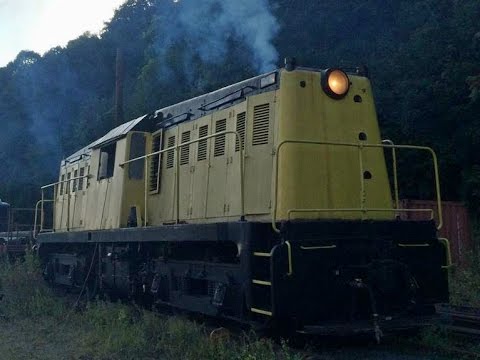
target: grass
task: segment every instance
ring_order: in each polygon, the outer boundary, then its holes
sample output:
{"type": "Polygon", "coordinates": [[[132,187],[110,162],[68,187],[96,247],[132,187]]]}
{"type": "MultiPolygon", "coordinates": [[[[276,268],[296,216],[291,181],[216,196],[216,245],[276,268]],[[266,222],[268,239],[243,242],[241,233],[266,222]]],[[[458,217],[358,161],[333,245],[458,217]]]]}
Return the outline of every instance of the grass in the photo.
{"type": "Polygon", "coordinates": [[[478,255],[471,254],[470,266],[462,269],[453,269],[453,270],[450,276],[450,291],[451,303],[455,305],[463,305],[476,307],[480,307],[480,256],[478,255]]]}
{"type": "MultiPolygon", "coordinates": [[[[480,252],[477,245],[477,249],[470,254],[469,266],[464,268],[452,268],[449,281],[450,289],[450,302],[454,305],[465,306],[480,307],[480,252]]],[[[418,340],[419,344],[435,349],[441,352],[448,352],[452,347],[457,349],[459,353],[466,352],[480,353],[480,344],[470,339],[460,338],[440,327],[429,328],[422,332],[418,340]]],[[[473,236],[475,244],[480,244],[480,221],[475,221],[473,229],[473,236]]],[[[470,355],[465,355],[466,359],[470,355]]]]}
{"type": "Polygon", "coordinates": [[[0,316],[8,319],[35,318],[45,316],[60,317],[65,311],[65,305],[53,296],[52,290],[46,286],[39,270],[40,269],[39,262],[36,256],[29,252],[25,257],[23,261],[19,261],[12,264],[4,259],[0,263],[0,294],[3,294],[3,299],[0,305],[0,316]]]}
{"type": "Polygon", "coordinates": [[[272,359],[297,360],[301,359],[300,355],[296,354],[285,346],[280,346],[269,340],[261,339],[252,334],[244,334],[235,338],[227,336],[209,337],[209,331],[205,326],[181,317],[172,317],[155,314],[132,305],[99,301],[88,303],[82,310],[74,311],[64,298],[56,296],[42,279],[37,258],[32,254],[27,254],[24,261],[11,264],[5,261],[0,261],[0,294],[5,295],[0,303],[0,328],[2,332],[2,341],[0,341],[0,357],[7,360],[40,359],[112,360],[135,359],[162,359],[221,360],[225,359],[266,360],[272,359]]]}
{"type": "MultiPolygon", "coordinates": [[[[304,358],[299,353],[269,340],[259,338],[252,334],[229,336],[210,337],[206,326],[184,318],[155,314],[133,305],[98,301],[86,304],[81,310],[73,310],[68,298],[56,296],[43,280],[38,260],[34,254],[28,253],[23,261],[12,264],[6,261],[0,261],[0,294],[5,295],[0,302],[0,359],[11,360],[36,359],[115,360],[169,359],[214,360],[232,359],[261,360],[273,359],[288,360],[299,360],[304,358]]],[[[456,304],[480,306],[480,266],[477,258],[469,269],[457,270],[452,273],[452,299],[456,304]]],[[[426,347],[445,354],[453,346],[459,346],[470,351],[480,352],[480,345],[459,343],[452,335],[440,328],[433,328],[423,332],[419,338],[412,339],[411,345],[426,347]]]]}
{"type": "Polygon", "coordinates": [[[451,303],[458,305],[464,305],[476,307],[480,307],[480,217],[476,216],[472,217],[472,233],[474,248],[470,254],[468,262],[470,266],[459,269],[453,269],[450,278],[450,283],[451,303]]]}

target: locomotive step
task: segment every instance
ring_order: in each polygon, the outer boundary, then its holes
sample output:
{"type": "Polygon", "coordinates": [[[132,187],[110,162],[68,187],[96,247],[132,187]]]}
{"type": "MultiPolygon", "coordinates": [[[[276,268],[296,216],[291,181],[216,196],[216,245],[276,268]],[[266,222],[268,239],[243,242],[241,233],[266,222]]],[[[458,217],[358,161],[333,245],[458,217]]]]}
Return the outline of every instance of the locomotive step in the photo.
{"type": "Polygon", "coordinates": [[[266,281],[254,279],[252,281],[253,284],[266,286],[270,286],[273,284],[269,281],[266,281]]]}
{"type": "Polygon", "coordinates": [[[255,308],[252,307],[251,310],[251,312],[267,316],[273,316],[273,313],[271,311],[255,308]]]}
{"type": "Polygon", "coordinates": [[[271,257],[271,253],[261,252],[254,252],[253,255],[259,257],[271,257]]]}

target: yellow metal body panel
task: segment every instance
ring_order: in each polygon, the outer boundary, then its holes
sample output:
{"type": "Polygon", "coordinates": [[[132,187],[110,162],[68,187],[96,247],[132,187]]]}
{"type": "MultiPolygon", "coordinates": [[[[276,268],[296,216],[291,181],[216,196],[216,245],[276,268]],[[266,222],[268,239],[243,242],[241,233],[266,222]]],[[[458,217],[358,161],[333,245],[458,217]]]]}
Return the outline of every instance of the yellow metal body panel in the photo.
{"type": "MultiPolygon", "coordinates": [[[[54,227],[56,231],[94,230],[126,227],[131,207],[136,206],[141,218],[144,219],[144,176],[140,179],[129,179],[128,165],[123,168],[119,165],[126,160],[130,151],[130,143],[132,136],[136,132],[131,132],[116,142],[115,157],[113,168],[113,176],[103,179],[98,178],[101,149],[93,149],[91,155],[71,164],[67,163],[61,168],[59,181],[68,180],[68,173],[72,179],[80,175],[80,169],[83,168],[84,174],[90,176],[83,179],[82,186],[79,179],[64,183],[63,190],[61,184],[56,187],[56,198],[54,212],[55,223],[54,227]]],[[[145,137],[147,148],[143,151],[150,151],[151,133],[142,133],[145,137]]]]}
{"type": "MultiPolygon", "coordinates": [[[[284,141],[337,142],[359,144],[380,144],[381,140],[370,83],[367,78],[350,75],[351,84],[350,91],[344,99],[334,100],[327,96],[321,86],[321,72],[298,70],[289,72],[281,69],[278,75],[280,85],[278,89],[246,97],[244,101],[194,120],[164,129],[161,144],[161,150],[223,131],[236,131],[244,138],[243,154],[235,136],[229,134],[199,142],[194,142],[182,149],[168,151],[162,154],[159,161],[158,191],[149,189],[152,180],[152,158],[150,158],[142,178],[129,179],[129,165],[119,166],[129,159],[132,131],[116,142],[114,176],[99,180],[100,149],[94,149],[90,157],[62,167],[60,178],[71,176],[82,167],[92,176],[85,183],[83,189],[61,194],[57,191],[55,206],[55,229],[60,231],[69,230],[90,230],[126,227],[131,207],[137,209],[137,226],[151,225],[156,226],[176,221],[178,204],[178,220],[189,222],[215,222],[236,219],[241,215],[240,164],[243,155],[245,213],[247,220],[266,221],[271,220],[273,204],[276,200],[276,220],[285,220],[290,218],[317,219],[392,219],[394,211],[335,211],[335,209],[358,209],[362,208],[393,209],[391,194],[382,148],[362,148],[359,161],[359,148],[329,145],[289,143],[279,147],[284,141]],[[362,193],[361,165],[372,177],[363,181],[364,187],[362,193]],[[177,181],[179,185],[179,199],[176,198],[177,181]],[[329,211],[308,211],[308,209],[325,209],[329,211]],[[149,213],[145,216],[145,201],[149,213]]],[[[145,154],[152,153],[154,134],[143,133],[146,141],[145,154]]]]}
{"type": "MultiPolygon", "coordinates": [[[[130,214],[130,210],[133,206],[137,208],[137,216],[139,215],[142,220],[142,223],[137,223],[137,226],[141,226],[145,224],[145,198],[144,194],[145,184],[145,175],[150,170],[148,165],[145,171],[145,161],[141,160],[143,163],[143,176],[139,179],[130,178],[129,173],[129,167],[132,164],[127,164],[124,168],[118,167],[119,172],[119,176],[123,176],[123,181],[122,192],[117,195],[121,198],[121,211],[118,215],[120,218],[120,227],[127,227],[128,218],[130,214]]],[[[151,152],[151,139],[152,137],[150,133],[137,132],[137,134],[142,134],[145,138],[145,143],[146,145],[144,151],[151,152]]],[[[127,150],[125,154],[130,154],[130,148],[132,139],[132,135],[136,132],[130,132],[125,139],[126,140],[127,150]]],[[[125,159],[129,159],[129,155],[126,155],[125,159]]]]}
{"type": "MultiPolygon", "coordinates": [[[[175,192],[176,180],[175,167],[176,155],[174,149],[170,152],[162,153],[162,159],[160,163],[160,188],[158,193],[150,195],[148,202],[149,224],[154,225],[158,225],[171,222],[175,220],[175,209],[176,205],[175,192]]],[[[173,127],[164,131],[163,138],[163,148],[165,149],[177,144],[179,132],[179,127],[173,127]]]]}
{"type": "MultiPolygon", "coordinates": [[[[213,143],[211,141],[204,141],[201,143],[196,143],[191,146],[194,148],[191,160],[194,172],[193,175],[192,202],[191,219],[205,219],[207,212],[207,190],[209,185],[210,173],[210,166],[208,154],[212,152],[213,143]]],[[[197,139],[211,134],[211,115],[200,118],[200,119],[196,121],[196,127],[194,137],[191,139],[197,139]]]]}
{"type": "MultiPolygon", "coordinates": [[[[165,130],[163,150],[169,148],[169,138],[175,137],[175,142],[171,141],[170,145],[176,145],[178,140],[186,139],[185,132],[190,132],[190,141],[222,131],[238,131],[244,134],[244,152],[241,152],[235,135],[227,134],[189,145],[188,158],[179,151],[180,161],[178,167],[180,176],[179,205],[179,221],[203,222],[226,221],[231,218],[238,218],[241,214],[240,180],[241,176],[241,156],[244,156],[245,188],[245,202],[246,214],[251,219],[261,217],[268,222],[271,209],[272,174],[274,155],[275,91],[249,97],[243,102],[190,122],[184,123],[165,130]],[[255,113],[259,106],[270,110],[262,112],[265,127],[254,126],[255,113]],[[244,129],[238,124],[244,124],[244,129]]],[[[177,153],[172,153],[169,161],[168,152],[163,154],[162,168],[160,174],[160,191],[156,194],[149,194],[149,225],[159,225],[175,221],[177,204],[175,191],[176,181],[177,153]]]]}
{"type": "MultiPolygon", "coordinates": [[[[209,177],[207,195],[207,209],[206,218],[216,218],[223,217],[226,212],[225,194],[227,189],[226,183],[227,179],[227,161],[229,153],[228,148],[228,143],[230,136],[224,135],[210,140],[211,143],[209,157],[209,177]]],[[[211,127],[211,134],[229,129],[231,129],[231,119],[229,116],[230,109],[224,109],[216,112],[212,114],[211,127]]]]}
{"type": "MultiPolygon", "coordinates": [[[[245,191],[246,211],[247,215],[260,215],[270,213],[271,210],[272,176],[274,157],[275,130],[277,118],[276,117],[275,107],[276,91],[248,97],[247,127],[247,131],[245,155],[245,191]],[[262,143],[259,140],[255,145],[255,134],[259,131],[254,127],[255,113],[259,114],[258,109],[267,108],[269,120],[268,125],[268,143],[262,143]]],[[[263,133],[259,132],[260,136],[263,133]]]]}
{"type": "Polygon", "coordinates": [[[93,176],[90,182],[90,186],[88,190],[88,197],[86,223],[86,229],[111,229],[120,227],[120,217],[124,175],[124,170],[119,165],[125,160],[127,147],[127,140],[124,138],[117,141],[116,146],[116,151],[114,169],[114,173],[112,177],[101,179],[98,178],[98,173],[100,161],[100,149],[95,149],[92,151],[91,164],[91,172],[93,176]]]}
{"type": "MultiPolygon", "coordinates": [[[[360,143],[359,134],[364,133],[368,137],[365,142],[379,144],[381,140],[370,84],[365,77],[350,76],[351,88],[345,99],[335,100],[327,96],[321,86],[321,73],[310,71],[282,71],[280,91],[278,93],[278,131],[277,144],[287,140],[300,140],[354,143],[360,143]],[[361,96],[362,102],[354,102],[355,95],[361,96]],[[300,82],[305,82],[303,88],[300,82]]],[[[354,147],[345,147],[329,145],[285,144],[279,155],[277,213],[277,220],[288,219],[290,209],[348,209],[361,207],[361,178],[358,149],[354,147]]],[[[365,207],[392,209],[391,195],[383,151],[379,149],[363,149],[363,169],[371,173],[372,178],[365,181],[365,207]]],[[[362,213],[355,211],[344,212],[336,211],[292,214],[291,218],[314,218],[355,219],[362,218],[362,213]]],[[[392,212],[371,212],[366,217],[377,219],[386,219],[394,217],[392,212]]]]}
{"type": "Polygon", "coordinates": [[[59,183],[55,188],[54,217],[54,228],[60,231],[64,231],[68,229],[72,230],[85,228],[85,224],[87,204],[87,194],[88,181],[85,177],[81,184],[79,180],[66,181],[80,176],[81,170],[86,176],[89,172],[90,166],[90,162],[88,158],[84,158],[72,164],[67,164],[60,169],[59,183]],[[64,181],[62,186],[62,181],[64,181]]]}

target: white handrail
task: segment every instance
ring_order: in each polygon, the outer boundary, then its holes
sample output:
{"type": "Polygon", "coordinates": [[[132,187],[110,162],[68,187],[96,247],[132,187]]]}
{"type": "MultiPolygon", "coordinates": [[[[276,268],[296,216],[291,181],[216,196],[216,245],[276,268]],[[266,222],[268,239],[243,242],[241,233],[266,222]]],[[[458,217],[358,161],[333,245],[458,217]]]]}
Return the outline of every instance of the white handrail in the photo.
{"type": "Polygon", "coordinates": [[[144,226],[147,226],[148,205],[147,207],[148,187],[147,179],[148,171],[148,158],[153,156],[162,154],[168,151],[174,150],[176,153],[176,181],[175,185],[176,195],[176,223],[179,223],[179,187],[179,152],[182,147],[205,140],[223,135],[234,134],[239,143],[240,159],[240,185],[241,207],[241,219],[243,220],[245,217],[244,192],[244,158],[243,141],[239,132],[235,131],[227,130],[182,143],[162,150],[157,151],[123,162],[119,166],[123,168],[126,164],[141,160],[145,160],[145,187],[144,191],[145,211],[145,219],[144,226]]]}
{"type": "MultiPolygon", "coordinates": [[[[434,167],[435,188],[437,205],[438,219],[437,229],[440,230],[443,225],[443,221],[441,204],[440,183],[437,156],[433,149],[429,147],[409,145],[394,145],[393,143],[371,144],[339,142],[321,141],[297,140],[284,140],[277,145],[276,150],[275,170],[272,213],[272,227],[275,232],[281,233],[276,224],[278,188],[278,181],[280,150],[287,144],[319,145],[326,146],[339,146],[357,148],[359,151],[361,190],[360,196],[361,202],[359,209],[297,209],[299,210],[291,209],[287,211],[292,212],[299,212],[342,211],[361,211],[363,214],[369,211],[403,211],[406,209],[369,209],[364,207],[365,192],[364,191],[363,163],[362,152],[364,148],[379,148],[402,149],[406,149],[426,151],[431,154],[434,167]]],[[[415,209],[415,211],[423,211],[421,210],[415,209]]]]}

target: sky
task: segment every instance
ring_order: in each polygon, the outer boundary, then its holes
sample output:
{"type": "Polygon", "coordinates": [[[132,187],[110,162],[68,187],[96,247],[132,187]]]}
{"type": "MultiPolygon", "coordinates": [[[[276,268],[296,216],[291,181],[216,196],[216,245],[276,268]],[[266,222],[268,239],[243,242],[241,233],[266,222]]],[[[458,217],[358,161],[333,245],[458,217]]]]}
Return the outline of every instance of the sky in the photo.
{"type": "Polygon", "coordinates": [[[98,33],[103,27],[104,22],[111,19],[115,10],[126,0],[0,0],[0,68],[15,59],[16,55],[22,50],[32,50],[42,55],[53,47],[66,45],[68,41],[76,38],[85,32],[98,33]]]}

